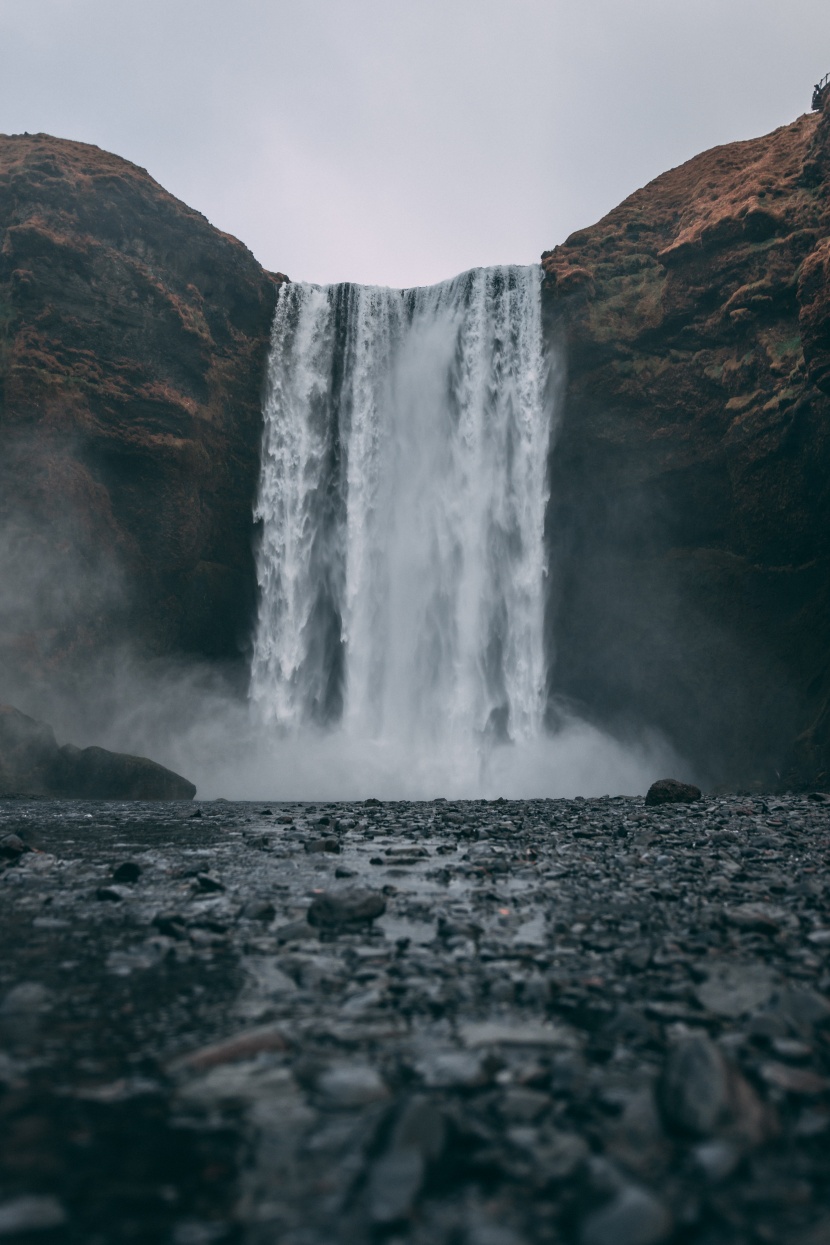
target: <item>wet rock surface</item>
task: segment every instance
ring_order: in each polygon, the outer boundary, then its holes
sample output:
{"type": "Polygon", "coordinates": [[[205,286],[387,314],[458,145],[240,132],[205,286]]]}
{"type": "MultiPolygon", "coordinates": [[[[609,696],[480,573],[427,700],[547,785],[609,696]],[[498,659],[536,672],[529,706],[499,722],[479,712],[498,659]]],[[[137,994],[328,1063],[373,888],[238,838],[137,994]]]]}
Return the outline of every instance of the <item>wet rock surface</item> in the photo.
{"type": "Polygon", "coordinates": [[[816,796],[720,797],[647,808],[642,799],[346,805],[211,804],[146,804],[0,800],[0,981],[0,1240],[89,1244],[111,1242],[451,1245],[614,1245],[754,1243],[820,1245],[830,1227],[830,798],[816,796]],[[306,849],[325,838],[340,851],[306,849]]]}
{"type": "Polygon", "coordinates": [[[661,175],[588,228],[543,255],[545,311],[567,342],[567,379],[552,466],[549,530],[556,588],[554,635],[558,692],[588,706],[599,722],[630,714],[665,733],[711,787],[766,789],[774,786],[827,787],[830,774],[830,488],[830,96],[822,108],[762,138],[716,147],[661,175]]]}

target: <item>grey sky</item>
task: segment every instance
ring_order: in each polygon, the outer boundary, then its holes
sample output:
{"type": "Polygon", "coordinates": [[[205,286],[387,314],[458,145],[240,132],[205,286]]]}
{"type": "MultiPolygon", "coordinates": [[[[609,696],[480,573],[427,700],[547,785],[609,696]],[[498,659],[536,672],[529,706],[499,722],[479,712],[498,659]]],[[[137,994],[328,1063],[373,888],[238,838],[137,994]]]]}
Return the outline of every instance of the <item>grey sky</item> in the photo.
{"type": "Polygon", "coordinates": [[[707,147],[764,133],[808,110],[812,84],[830,68],[830,4],[824,0],[363,0],[0,0],[0,131],[45,131],[98,144],[146,167],[165,187],[246,243],[262,263],[299,279],[408,285],[436,281],[473,265],[533,261],[573,230],[593,222],[638,186],[707,147]]]}

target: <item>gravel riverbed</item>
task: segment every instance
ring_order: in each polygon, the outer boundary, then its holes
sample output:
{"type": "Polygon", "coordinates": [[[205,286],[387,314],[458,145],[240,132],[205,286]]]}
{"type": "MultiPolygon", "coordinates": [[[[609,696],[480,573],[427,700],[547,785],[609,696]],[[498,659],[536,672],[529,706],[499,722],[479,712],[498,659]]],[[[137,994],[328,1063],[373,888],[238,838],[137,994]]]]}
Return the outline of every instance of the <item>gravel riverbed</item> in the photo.
{"type": "Polygon", "coordinates": [[[646,807],[641,799],[271,805],[220,802],[152,804],[0,800],[0,1241],[77,1245],[370,1245],[656,1245],[668,1241],[694,1245],[829,1245],[830,1226],[830,796],[810,795],[705,797],[697,803],[646,807]]]}

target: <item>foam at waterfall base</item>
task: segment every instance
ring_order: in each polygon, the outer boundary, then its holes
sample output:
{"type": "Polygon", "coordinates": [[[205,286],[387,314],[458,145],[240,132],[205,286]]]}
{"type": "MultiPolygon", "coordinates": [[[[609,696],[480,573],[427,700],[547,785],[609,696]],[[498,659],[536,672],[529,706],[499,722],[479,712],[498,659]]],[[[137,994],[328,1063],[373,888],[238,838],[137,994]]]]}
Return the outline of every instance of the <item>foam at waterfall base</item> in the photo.
{"type": "Polygon", "coordinates": [[[209,736],[192,735],[189,744],[183,740],[200,797],[276,801],[329,801],[360,800],[372,797],[387,800],[476,799],[539,799],[642,794],[661,773],[685,773],[687,768],[660,736],[647,733],[632,741],[617,740],[586,723],[573,718],[554,735],[542,735],[523,745],[495,745],[484,755],[460,743],[454,748],[407,750],[399,743],[359,739],[341,730],[325,732],[309,729],[279,738],[271,732],[253,729],[244,739],[237,731],[235,745],[210,755],[209,736]]]}

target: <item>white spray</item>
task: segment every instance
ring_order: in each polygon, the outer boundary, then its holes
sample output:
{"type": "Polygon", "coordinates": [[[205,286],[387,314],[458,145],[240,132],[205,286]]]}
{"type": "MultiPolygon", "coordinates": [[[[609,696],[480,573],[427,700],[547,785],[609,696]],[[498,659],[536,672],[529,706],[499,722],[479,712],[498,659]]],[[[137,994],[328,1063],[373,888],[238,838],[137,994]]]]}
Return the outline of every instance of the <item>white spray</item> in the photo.
{"type": "MultiPolygon", "coordinates": [[[[578,748],[572,740],[557,761],[544,734],[546,675],[544,632],[546,577],[544,526],[556,392],[542,335],[540,271],[536,266],[477,269],[437,286],[406,291],[348,285],[324,288],[292,283],[281,287],[272,338],[257,519],[263,528],[258,560],[260,607],[252,667],[251,699],[275,738],[275,788],[312,798],[334,785],[334,794],[408,796],[569,793],[578,748]],[[318,777],[295,781],[299,755],[318,777]]],[[[621,753],[615,744],[612,774],[621,782],[621,753]]],[[[588,727],[579,726],[585,764],[588,727]]]]}

